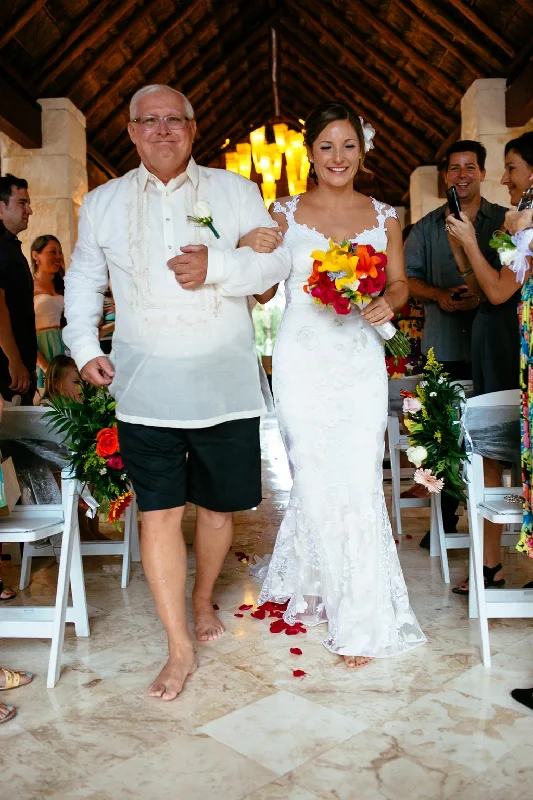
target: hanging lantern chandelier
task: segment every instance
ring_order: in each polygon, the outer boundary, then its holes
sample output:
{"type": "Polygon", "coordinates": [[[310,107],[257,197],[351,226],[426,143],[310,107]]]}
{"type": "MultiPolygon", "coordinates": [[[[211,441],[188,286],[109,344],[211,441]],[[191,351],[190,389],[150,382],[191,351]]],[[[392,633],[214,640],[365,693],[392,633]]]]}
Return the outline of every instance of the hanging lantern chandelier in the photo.
{"type": "Polygon", "coordinates": [[[225,152],[226,169],[250,178],[252,161],[256,172],[263,178],[260,185],[264,201],[267,208],[277,197],[277,183],[281,178],[284,159],[288,186],[290,195],[295,195],[306,191],[309,168],[309,162],[305,148],[303,134],[290,129],[286,123],[273,123],[274,142],[267,142],[265,125],[250,132],[250,143],[237,144],[235,151],[225,152]]]}

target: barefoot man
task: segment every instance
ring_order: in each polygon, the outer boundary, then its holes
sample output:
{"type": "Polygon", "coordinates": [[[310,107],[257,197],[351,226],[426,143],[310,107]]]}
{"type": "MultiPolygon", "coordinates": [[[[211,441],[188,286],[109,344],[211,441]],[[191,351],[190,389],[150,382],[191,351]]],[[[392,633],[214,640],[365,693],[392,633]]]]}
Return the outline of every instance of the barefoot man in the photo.
{"type": "Polygon", "coordinates": [[[261,502],[259,418],[264,409],[247,295],[261,294],[288,275],[291,263],[283,245],[270,253],[255,253],[249,246],[236,249],[240,238],[256,228],[273,226],[256,185],[234,173],[198,166],[191,156],[196,127],[193,110],[186,97],[167,86],[146,86],[132,97],[128,130],[142,162],[138,168],[95,189],[85,197],[80,214],[78,242],[66,278],[66,340],[84,379],[98,386],[108,386],[116,401],[121,451],[142,513],[141,552],[144,569],[168,638],[169,659],[147,692],[168,701],[176,698],[197,664],[185,612],[186,550],[180,527],[186,501],[197,505],[196,547],[196,578],[193,597],[196,636],[201,642],[218,638],[225,629],[212,608],[212,591],[233,538],[233,511],[249,509],[261,502]],[[116,326],[110,359],[101,354],[97,328],[110,279],[116,306],[116,326]]]}

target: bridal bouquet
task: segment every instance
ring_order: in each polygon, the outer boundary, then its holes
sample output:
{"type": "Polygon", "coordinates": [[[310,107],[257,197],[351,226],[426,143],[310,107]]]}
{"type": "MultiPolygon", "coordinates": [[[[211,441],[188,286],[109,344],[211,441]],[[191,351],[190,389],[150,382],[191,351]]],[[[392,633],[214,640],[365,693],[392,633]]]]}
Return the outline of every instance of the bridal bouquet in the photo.
{"type": "Polygon", "coordinates": [[[128,476],[120,453],[115,414],[115,401],[105,389],[99,389],[83,381],[80,385],[81,396],[79,400],[62,396],[56,396],[50,400],[51,410],[45,415],[49,420],[50,428],[65,435],[64,445],[71,451],[70,465],[73,473],[78,480],[89,487],[93,496],[107,516],[107,521],[117,524],[120,517],[129,505],[133,497],[128,476]]]}
{"type": "MultiPolygon", "coordinates": [[[[337,314],[344,315],[351,313],[353,309],[361,310],[382,292],[386,284],[386,274],[387,256],[386,252],[377,252],[372,246],[346,242],[340,245],[330,240],[328,251],[312,251],[313,265],[312,272],[303,288],[304,292],[312,296],[315,302],[326,307],[332,307],[337,314]]],[[[391,354],[397,358],[407,357],[411,347],[404,335],[389,322],[375,327],[385,341],[385,345],[391,354]]]]}
{"type": "Polygon", "coordinates": [[[434,356],[433,348],[430,348],[421,381],[417,387],[416,394],[402,390],[404,419],[404,424],[409,432],[409,447],[406,452],[407,457],[416,468],[414,475],[415,482],[425,486],[429,492],[440,493],[445,486],[446,492],[460,500],[465,499],[463,482],[460,473],[461,464],[465,456],[464,449],[458,442],[458,415],[457,410],[463,395],[460,387],[451,385],[448,375],[434,356]]]}

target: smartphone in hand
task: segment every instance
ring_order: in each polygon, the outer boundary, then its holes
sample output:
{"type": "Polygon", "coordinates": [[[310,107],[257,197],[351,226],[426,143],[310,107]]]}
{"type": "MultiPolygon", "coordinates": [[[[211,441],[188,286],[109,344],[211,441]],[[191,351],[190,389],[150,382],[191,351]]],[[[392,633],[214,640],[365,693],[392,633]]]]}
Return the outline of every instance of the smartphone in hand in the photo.
{"type": "Polygon", "coordinates": [[[446,191],[446,195],[450,212],[456,219],[460,219],[461,208],[459,199],[457,191],[455,186],[453,186],[446,191]]]}
{"type": "Polygon", "coordinates": [[[531,188],[526,189],[523,194],[521,198],[517,207],[517,210],[520,211],[533,208],[533,187],[529,187],[531,188]]]}

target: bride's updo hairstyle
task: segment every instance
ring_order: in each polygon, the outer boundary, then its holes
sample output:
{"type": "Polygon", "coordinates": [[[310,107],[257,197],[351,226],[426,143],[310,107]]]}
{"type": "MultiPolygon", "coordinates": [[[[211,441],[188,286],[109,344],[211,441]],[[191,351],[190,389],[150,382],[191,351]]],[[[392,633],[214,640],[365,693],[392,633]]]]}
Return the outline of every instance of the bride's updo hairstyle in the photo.
{"type": "MultiPolygon", "coordinates": [[[[359,117],[354,110],[342,102],[336,101],[330,101],[318,105],[312,110],[305,121],[304,136],[304,143],[311,151],[314,143],[324,129],[328,125],[333,122],[341,120],[348,120],[354,129],[360,148],[360,170],[367,173],[371,172],[364,167],[365,151],[365,142],[362,125],[359,117]]],[[[315,183],[319,182],[313,165],[310,166],[309,175],[315,183]]]]}

